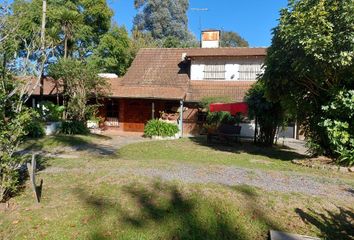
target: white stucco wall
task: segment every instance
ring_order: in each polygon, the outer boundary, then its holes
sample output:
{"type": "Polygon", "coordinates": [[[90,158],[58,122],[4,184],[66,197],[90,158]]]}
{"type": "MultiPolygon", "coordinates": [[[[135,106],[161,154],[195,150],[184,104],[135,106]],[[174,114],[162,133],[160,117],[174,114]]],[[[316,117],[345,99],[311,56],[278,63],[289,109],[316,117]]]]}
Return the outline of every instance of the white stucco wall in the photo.
{"type": "Polygon", "coordinates": [[[225,74],[225,80],[228,81],[234,81],[241,80],[243,79],[239,79],[239,68],[241,64],[253,64],[261,66],[263,64],[263,60],[255,58],[253,59],[247,58],[249,59],[211,59],[213,60],[207,59],[193,60],[191,63],[191,80],[203,80],[204,78],[204,68],[206,64],[224,64],[226,73],[225,74]]]}
{"type": "MultiPolygon", "coordinates": [[[[241,134],[240,132],[241,137],[253,138],[254,137],[255,125],[254,123],[242,123],[240,124],[241,128],[241,134]]],[[[294,127],[287,127],[284,129],[280,129],[278,136],[280,138],[284,137],[287,138],[294,138],[294,127]]]]}

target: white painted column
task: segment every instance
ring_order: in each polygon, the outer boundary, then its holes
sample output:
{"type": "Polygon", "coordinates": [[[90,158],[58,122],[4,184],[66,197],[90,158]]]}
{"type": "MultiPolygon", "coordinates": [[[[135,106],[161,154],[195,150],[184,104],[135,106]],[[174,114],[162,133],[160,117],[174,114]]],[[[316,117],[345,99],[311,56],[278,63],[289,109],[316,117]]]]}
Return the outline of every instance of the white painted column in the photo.
{"type": "Polygon", "coordinates": [[[152,102],[152,119],[156,118],[155,117],[155,104],[156,103],[152,102]]]}
{"type": "Polygon", "coordinates": [[[179,124],[180,136],[182,139],[183,135],[183,100],[180,100],[180,115],[179,124]]]}

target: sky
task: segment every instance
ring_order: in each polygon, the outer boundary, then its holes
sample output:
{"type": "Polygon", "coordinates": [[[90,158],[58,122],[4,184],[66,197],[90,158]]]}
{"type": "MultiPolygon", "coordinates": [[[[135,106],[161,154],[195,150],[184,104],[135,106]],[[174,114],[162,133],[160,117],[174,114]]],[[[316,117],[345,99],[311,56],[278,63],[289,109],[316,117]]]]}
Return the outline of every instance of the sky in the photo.
{"type": "MultiPolygon", "coordinates": [[[[251,47],[268,47],[271,42],[271,29],[276,26],[279,18],[279,10],[282,8],[287,6],[287,0],[190,0],[190,8],[188,12],[189,24],[189,28],[199,40],[200,36],[200,21],[201,23],[202,29],[216,29],[228,31],[235,31],[248,41],[251,47]],[[209,11],[194,11],[193,8],[207,8],[209,11]]],[[[125,25],[129,32],[132,28],[132,24],[136,11],[133,5],[134,0],[108,0],[109,3],[114,12],[114,20],[120,25],[125,25]]]]}

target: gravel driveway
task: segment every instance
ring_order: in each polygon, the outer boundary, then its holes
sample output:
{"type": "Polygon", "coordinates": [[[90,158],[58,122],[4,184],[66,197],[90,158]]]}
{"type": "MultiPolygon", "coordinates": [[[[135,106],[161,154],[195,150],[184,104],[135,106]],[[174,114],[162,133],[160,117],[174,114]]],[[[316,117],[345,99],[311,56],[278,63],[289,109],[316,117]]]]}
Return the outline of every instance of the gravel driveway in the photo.
{"type": "Polygon", "coordinates": [[[268,191],[293,192],[317,196],[326,196],[338,198],[342,198],[344,197],[351,198],[354,202],[354,189],[350,186],[337,179],[331,179],[319,177],[315,177],[287,172],[274,172],[258,170],[254,170],[236,167],[226,166],[211,166],[207,167],[184,164],[177,164],[179,165],[169,169],[141,168],[137,169],[121,168],[115,170],[114,173],[120,175],[131,175],[156,178],[169,181],[174,180],[190,183],[210,183],[231,186],[245,184],[261,188],[268,191]]]}
{"type": "MultiPolygon", "coordinates": [[[[250,169],[232,166],[218,165],[207,166],[203,165],[194,165],[186,163],[178,163],[174,162],[168,169],[164,168],[150,167],[133,167],[135,168],[125,167],[113,168],[108,171],[107,177],[114,175],[119,176],[137,176],[153,178],[159,178],[163,180],[170,181],[176,180],[188,183],[209,183],[230,186],[245,184],[261,188],[268,191],[293,192],[316,196],[325,196],[337,198],[350,198],[354,201],[354,191],[353,187],[343,182],[343,180],[331,178],[323,176],[311,176],[299,173],[279,171],[268,171],[257,169],[250,169]]],[[[90,146],[82,146],[84,151],[93,152],[105,155],[109,155],[115,153],[117,149],[129,144],[148,140],[141,137],[132,135],[134,136],[109,136],[112,138],[95,143],[95,149],[90,146]]],[[[53,167],[49,167],[42,172],[46,173],[56,173],[70,171],[76,171],[79,173],[85,173],[87,169],[68,169],[53,167]]],[[[298,147],[297,151],[303,154],[305,150],[301,142],[291,142],[292,146],[298,147]]],[[[74,157],[77,152],[73,149],[67,153],[69,157],[74,157]]],[[[90,169],[90,172],[100,171],[98,169],[90,169]]]]}

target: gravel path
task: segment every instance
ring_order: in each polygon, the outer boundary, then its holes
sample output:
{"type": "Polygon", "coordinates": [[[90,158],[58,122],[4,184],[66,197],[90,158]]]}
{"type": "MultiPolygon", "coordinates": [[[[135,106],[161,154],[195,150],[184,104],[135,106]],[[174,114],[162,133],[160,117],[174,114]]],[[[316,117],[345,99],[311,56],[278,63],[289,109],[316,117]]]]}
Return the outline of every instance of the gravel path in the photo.
{"type": "Polygon", "coordinates": [[[354,199],[354,189],[350,186],[342,182],[336,182],[332,179],[330,183],[327,178],[322,178],[283,172],[271,172],[259,170],[253,170],[235,167],[226,166],[200,167],[184,164],[182,164],[177,167],[170,169],[143,168],[137,169],[118,169],[114,172],[117,174],[124,174],[142,176],[147,177],[160,178],[163,180],[177,180],[189,183],[210,183],[231,186],[245,184],[261,188],[268,191],[292,192],[301,193],[309,195],[322,196],[331,196],[337,198],[348,197],[354,199]]]}
{"type": "MultiPolygon", "coordinates": [[[[127,167],[113,168],[109,170],[108,175],[124,176],[129,175],[154,178],[159,178],[163,180],[170,181],[176,180],[188,183],[210,183],[231,186],[245,184],[261,188],[268,191],[293,192],[316,196],[325,196],[337,198],[351,198],[354,202],[354,189],[350,186],[339,179],[316,176],[312,176],[291,172],[267,171],[220,165],[207,166],[201,165],[193,165],[185,163],[177,163],[168,168],[143,167],[135,168],[127,167]]],[[[132,135],[134,136],[110,136],[112,139],[102,140],[93,145],[83,146],[80,150],[107,155],[113,154],[121,147],[132,143],[149,141],[141,137],[132,135]]],[[[46,173],[56,173],[74,171],[80,173],[93,173],[101,169],[67,169],[54,167],[50,167],[41,172],[46,173]]],[[[295,141],[286,141],[286,145],[290,145],[298,152],[303,154],[306,150],[301,141],[295,141]]],[[[74,157],[78,155],[73,151],[65,151],[64,157],[74,157]]]]}
{"type": "MultiPolygon", "coordinates": [[[[246,169],[237,167],[217,165],[213,166],[199,166],[182,163],[180,163],[168,169],[160,168],[149,168],[141,167],[137,168],[123,167],[108,170],[107,177],[113,175],[118,177],[125,176],[136,176],[152,178],[159,178],[166,181],[181,181],[187,183],[206,183],[219,184],[227,186],[232,186],[244,184],[261,188],[268,191],[292,192],[305,194],[315,196],[322,196],[334,198],[351,198],[354,202],[354,189],[340,180],[309,176],[287,172],[278,172],[246,169]]],[[[47,173],[74,172],[92,174],[100,169],[89,169],[87,170],[78,168],[70,169],[50,167],[41,172],[47,173]]]]}

